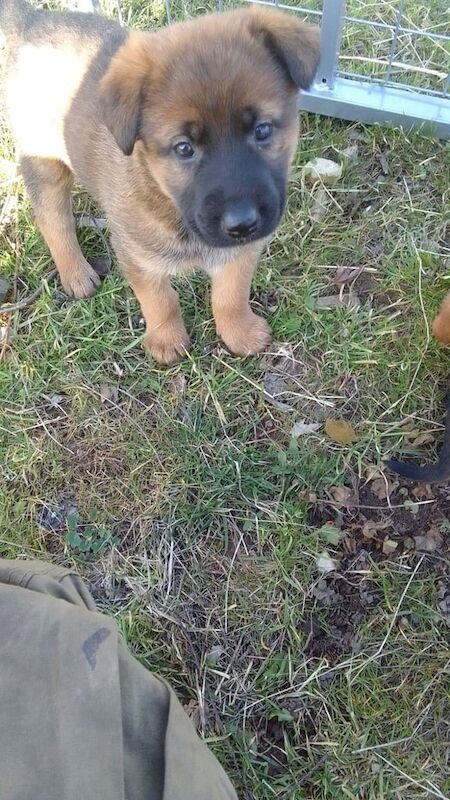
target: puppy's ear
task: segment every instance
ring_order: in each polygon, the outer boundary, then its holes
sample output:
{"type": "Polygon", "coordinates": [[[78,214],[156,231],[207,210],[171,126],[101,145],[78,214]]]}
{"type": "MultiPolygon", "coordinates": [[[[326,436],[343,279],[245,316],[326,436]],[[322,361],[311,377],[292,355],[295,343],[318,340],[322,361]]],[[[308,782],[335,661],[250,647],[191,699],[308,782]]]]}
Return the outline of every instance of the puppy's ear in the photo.
{"type": "Polygon", "coordinates": [[[117,144],[125,155],[131,155],[136,141],[139,137],[142,108],[149,91],[152,72],[151,47],[151,35],[132,33],[113,57],[106,73],[99,83],[99,101],[102,118],[104,123],[113,136],[117,144]]]}
{"type": "Polygon", "coordinates": [[[292,15],[280,11],[266,9],[259,6],[253,6],[247,13],[249,17],[251,33],[261,39],[279,65],[283,68],[290,82],[298,89],[308,89],[312,82],[318,65],[320,53],[320,35],[318,27],[306,24],[298,20],[292,15]]]}

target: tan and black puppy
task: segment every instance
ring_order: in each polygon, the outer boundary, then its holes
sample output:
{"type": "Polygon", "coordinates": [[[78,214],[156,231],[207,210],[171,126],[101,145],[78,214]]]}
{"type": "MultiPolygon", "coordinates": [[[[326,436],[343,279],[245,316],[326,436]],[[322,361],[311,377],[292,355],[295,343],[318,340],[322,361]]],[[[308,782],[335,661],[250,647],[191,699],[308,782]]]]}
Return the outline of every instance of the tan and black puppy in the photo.
{"type": "Polygon", "coordinates": [[[6,37],[8,56],[7,105],[24,177],[38,225],[50,249],[66,293],[81,298],[92,295],[100,279],[82,254],[77,241],[70,197],[73,180],[77,178],[106,211],[116,255],[140,303],[147,327],[145,344],[159,363],[171,363],[189,347],[189,338],[182,320],[178,298],[170,283],[170,277],[198,267],[207,270],[212,279],[212,308],[218,334],[233,353],[245,355],[261,351],[270,340],[268,324],[249,309],[250,284],[259,254],[280,221],[285,203],[287,175],[298,137],[297,94],[313,80],[319,56],[318,31],[279,11],[254,8],[210,15],[150,33],[128,32],[113,22],[96,15],[36,10],[21,0],[0,0],[0,27],[6,37]]]}

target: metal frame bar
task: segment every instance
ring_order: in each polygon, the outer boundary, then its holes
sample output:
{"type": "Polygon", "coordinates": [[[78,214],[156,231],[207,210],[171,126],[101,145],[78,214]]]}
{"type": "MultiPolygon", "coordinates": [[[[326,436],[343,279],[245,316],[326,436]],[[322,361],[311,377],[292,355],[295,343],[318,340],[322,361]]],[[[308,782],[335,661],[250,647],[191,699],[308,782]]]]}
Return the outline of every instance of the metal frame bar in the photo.
{"type": "Polygon", "coordinates": [[[343,15],[345,10],[345,0],[323,0],[323,8],[321,26],[321,57],[317,72],[316,82],[326,87],[331,91],[334,85],[341,40],[343,15]]]}
{"type": "Polygon", "coordinates": [[[401,87],[386,86],[345,78],[336,77],[331,91],[317,82],[311,90],[300,95],[299,105],[302,110],[357,122],[372,123],[388,123],[401,125],[407,129],[420,126],[442,138],[450,138],[450,101],[427,94],[421,94],[405,90],[401,87]]]}

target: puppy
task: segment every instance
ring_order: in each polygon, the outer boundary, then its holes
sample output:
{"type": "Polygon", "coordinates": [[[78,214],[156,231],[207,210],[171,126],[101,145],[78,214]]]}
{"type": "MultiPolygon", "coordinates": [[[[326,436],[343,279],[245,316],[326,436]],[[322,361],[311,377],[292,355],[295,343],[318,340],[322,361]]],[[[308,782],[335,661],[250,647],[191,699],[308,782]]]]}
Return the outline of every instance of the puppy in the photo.
{"type": "Polygon", "coordinates": [[[0,25],[7,42],[7,105],[25,182],[38,225],[48,245],[65,291],[78,299],[90,296],[99,284],[99,276],[80,252],[69,197],[76,177],[105,210],[117,258],[140,303],[146,323],[145,344],[157,362],[168,365],[189,349],[189,340],[170,278],[201,266],[212,280],[212,309],[217,331],[230,351],[242,356],[262,350],[270,340],[268,324],[249,309],[250,285],[258,257],[280,220],[285,204],[288,172],[298,138],[297,92],[310,86],[319,58],[319,31],[282,12],[258,7],[205,16],[150,33],[126,31],[117,24],[97,15],[36,10],[22,0],[0,0],[0,25]]]}

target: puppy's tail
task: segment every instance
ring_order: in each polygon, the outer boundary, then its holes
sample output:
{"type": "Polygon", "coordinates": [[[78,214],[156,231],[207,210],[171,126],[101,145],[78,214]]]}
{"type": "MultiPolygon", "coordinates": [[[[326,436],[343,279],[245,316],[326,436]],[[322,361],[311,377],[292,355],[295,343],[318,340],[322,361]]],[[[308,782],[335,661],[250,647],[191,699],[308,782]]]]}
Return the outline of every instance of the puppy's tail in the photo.
{"type": "Polygon", "coordinates": [[[29,14],[33,13],[33,8],[24,0],[0,0],[0,31],[7,36],[21,31],[29,14]]]}
{"type": "Polygon", "coordinates": [[[437,483],[444,482],[450,479],[450,391],[447,398],[447,404],[446,419],[443,442],[437,463],[429,466],[421,467],[392,460],[386,462],[386,465],[394,472],[402,476],[413,480],[430,483],[437,483]]]}

